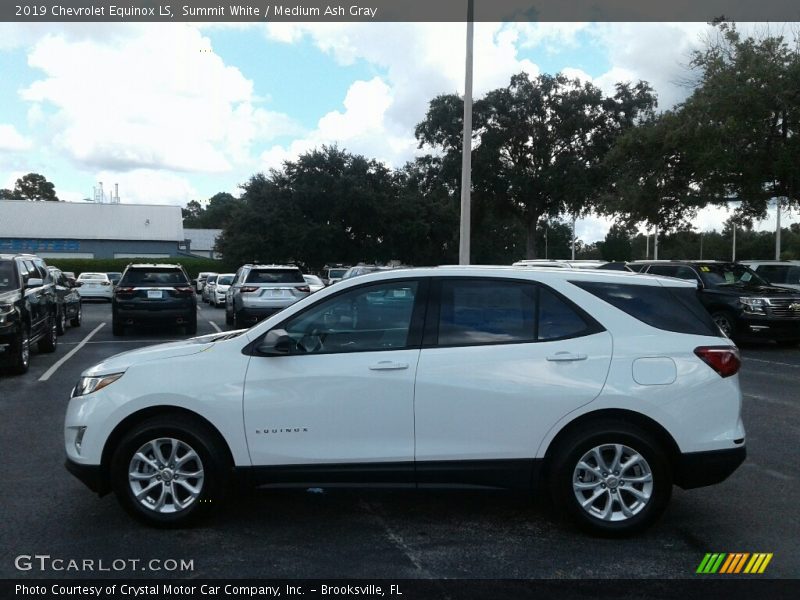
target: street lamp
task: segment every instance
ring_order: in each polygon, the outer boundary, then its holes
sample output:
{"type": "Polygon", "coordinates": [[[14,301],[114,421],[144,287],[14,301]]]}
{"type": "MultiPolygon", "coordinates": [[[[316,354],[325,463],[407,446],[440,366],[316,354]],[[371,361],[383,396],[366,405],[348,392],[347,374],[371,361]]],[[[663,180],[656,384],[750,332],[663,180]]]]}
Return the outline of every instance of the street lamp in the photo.
{"type": "Polygon", "coordinates": [[[466,47],[465,84],[463,122],[462,157],[461,190],[461,212],[459,250],[459,264],[465,265],[470,264],[471,204],[470,192],[471,188],[471,152],[472,130],[472,94],[473,72],[473,34],[474,0],[468,0],[467,21],[466,47]]]}

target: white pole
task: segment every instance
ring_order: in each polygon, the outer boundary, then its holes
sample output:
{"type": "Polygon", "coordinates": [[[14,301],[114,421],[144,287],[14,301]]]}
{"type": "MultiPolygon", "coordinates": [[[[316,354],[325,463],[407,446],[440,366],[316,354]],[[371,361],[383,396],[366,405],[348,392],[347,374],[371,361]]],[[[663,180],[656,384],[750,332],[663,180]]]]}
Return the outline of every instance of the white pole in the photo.
{"type": "Polygon", "coordinates": [[[736,262],[736,229],[737,229],[735,221],[732,222],[733,229],[733,233],[732,254],[732,262],[736,262]]]}
{"type": "Polygon", "coordinates": [[[659,231],[657,225],[654,230],[654,260],[658,260],[658,235],[659,231]]]}
{"type": "Polygon", "coordinates": [[[649,261],[650,255],[649,256],[650,249],[650,235],[648,231],[646,234],[646,254],[645,259],[649,261]]]}
{"type": "Polygon", "coordinates": [[[775,249],[775,260],[780,260],[781,236],[781,208],[782,200],[779,196],[776,200],[776,226],[775,249]]]}
{"type": "Polygon", "coordinates": [[[465,83],[463,123],[462,158],[461,189],[461,210],[459,256],[459,264],[465,265],[470,264],[471,203],[470,193],[471,187],[472,96],[473,70],[473,34],[474,0],[468,0],[466,50],[465,83]]]}
{"type": "Polygon", "coordinates": [[[574,262],[575,258],[575,241],[576,237],[575,233],[576,225],[576,217],[577,216],[573,215],[572,220],[572,229],[571,252],[571,258],[574,262]]]}

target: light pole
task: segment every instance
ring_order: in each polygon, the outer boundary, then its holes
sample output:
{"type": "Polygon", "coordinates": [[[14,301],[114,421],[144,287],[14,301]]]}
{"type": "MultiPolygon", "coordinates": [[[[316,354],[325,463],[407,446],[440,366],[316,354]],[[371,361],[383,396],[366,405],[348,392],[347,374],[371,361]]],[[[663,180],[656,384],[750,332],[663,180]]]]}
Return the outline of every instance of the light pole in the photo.
{"type": "Polygon", "coordinates": [[[780,260],[781,238],[781,203],[782,198],[778,197],[776,200],[776,226],[775,249],[775,260],[780,260]]]}
{"type": "Polygon", "coordinates": [[[470,191],[471,187],[472,98],[473,68],[473,36],[474,0],[468,0],[466,47],[465,84],[464,101],[463,126],[462,155],[461,191],[461,211],[459,253],[459,264],[466,265],[470,263],[471,205],[470,191]]]}
{"type": "Polygon", "coordinates": [[[575,241],[576,237],[575,233],[576,225],[576,217],[573,213],[572,220],[572,229],[571,252],[571,260],[575,261],[575,241]]]}

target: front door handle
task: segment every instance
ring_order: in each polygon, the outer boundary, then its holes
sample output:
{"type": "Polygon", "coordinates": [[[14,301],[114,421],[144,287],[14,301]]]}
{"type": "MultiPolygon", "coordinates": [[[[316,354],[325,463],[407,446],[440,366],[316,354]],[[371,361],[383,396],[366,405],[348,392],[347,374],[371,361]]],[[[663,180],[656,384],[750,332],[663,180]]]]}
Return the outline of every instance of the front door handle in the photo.
{"type": "Polygon", "coordinates": [[[546,361],[557,362],[581,361],[587,359],[587,354],[577,354],[566,352],[559,352],[554,355],[547,356],[546,361]]]}
{"type": "Polygon", "coordinates": [[[400,370],[408,368],[408,363],[402,363],[390,361],[381,361],[371,365],[369,367],[370,370],[400,370]]]}

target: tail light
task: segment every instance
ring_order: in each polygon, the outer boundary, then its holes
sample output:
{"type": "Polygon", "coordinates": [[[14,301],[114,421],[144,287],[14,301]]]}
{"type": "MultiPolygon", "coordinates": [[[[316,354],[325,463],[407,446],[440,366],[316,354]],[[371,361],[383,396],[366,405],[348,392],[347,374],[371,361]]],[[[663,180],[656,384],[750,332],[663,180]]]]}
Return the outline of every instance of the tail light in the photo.
{"type": "Polygon", "coordinates": [[[117,287],[115,291],[116,296],[117,295],[128,295],[133,293],[135,288],[131,287],[117,287]]]}
{"type": "Polygon", "coordinates": [[[109,286],[112,285],[111,282],[107,281],[103,281],[102,280],[101,285],[105,286],[109,286]]]}
{"type": "Polygon", "coordinates": [[[308,286],[297,286],[296,288],[299,292],[310,293],[310,287],[308,286]]]}
{"type": "Polygon", "coordinates": [[[189,295],[193,295],[195,292],[193,288],[189,286],[175,286],[175,291],[180,294],[189,295]]]}
{"type": "Polygon", "coordinates": [[[257,287],[251,287],[247,286],[249,287],[244,287],[240,288],[240,292],[243,293],[252,293],[257,291],[260,289],[257,287]]]}
{"type": "Polygon", "coordinates": [[[699,347],[694,350],[695,354],[719,374],[723,378],[734,375],[739,371],[741,364],[739,352],[737,348],[729,346],[715,346],[711,347],[699,347]]]}

